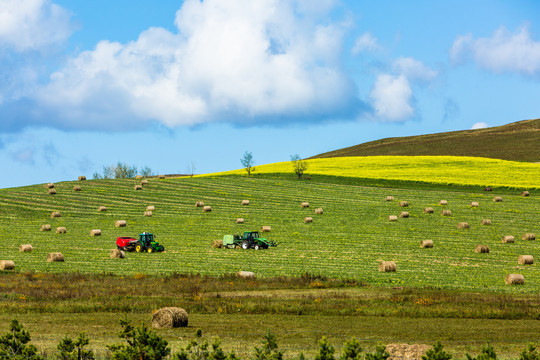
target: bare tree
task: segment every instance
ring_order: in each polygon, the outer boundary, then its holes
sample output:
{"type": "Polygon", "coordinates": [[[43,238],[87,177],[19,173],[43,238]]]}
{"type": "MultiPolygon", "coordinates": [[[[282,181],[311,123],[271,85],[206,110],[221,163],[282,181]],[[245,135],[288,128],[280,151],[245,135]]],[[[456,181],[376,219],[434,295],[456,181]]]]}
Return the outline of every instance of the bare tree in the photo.
{"type": "Polygon", "coordinates": [[[246,151],[242,159],[240,159],[242,165],[245,169],[247,172],[249,177],[252,174],[250,173],[255,171],[253,156],[251,152],[246,151]]]}
{"type": "Polygon", "coordinates": [[[294,171],[294,172],[298,177],[300,179],[302,178],[304,173],[308,168],[308,163],[304,160],[302,160],[300,156],[297,154],[293,155],[291,155],[291,161],[294,171]]]}

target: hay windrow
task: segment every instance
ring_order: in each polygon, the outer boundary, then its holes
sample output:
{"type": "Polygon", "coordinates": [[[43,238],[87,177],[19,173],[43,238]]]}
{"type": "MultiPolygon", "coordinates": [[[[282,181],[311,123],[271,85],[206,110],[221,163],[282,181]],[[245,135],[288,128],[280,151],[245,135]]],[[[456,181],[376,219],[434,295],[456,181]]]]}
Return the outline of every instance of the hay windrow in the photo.
{"type": "Polygon", "coordinates": [[[490,251],[489,247],[486,245],[480,245],[480,244],[476,246],[474,251],[476,252],[474,253],[489,253],[490,251]]]}
{"type": "Polygon", "coordinates": [[[86,179],[86,177],[84,176],[79,176],[78,179],[80,181],[85,181],[86,179]]]}
{"type": "Polygon", "coordinates": [[[386,201],[394,201],[394,197],[392,196],[387,196],[386,199],[386,201]]]}
{"type": "Polygon", "coordinates": [[[21,244],[19,248],[19,252],[31,252],[33,249],[32,245],[30,244],[21,244]]]}
{"type": "Polygon", "coordinates": [[[120,227],[126,227],[127,225],[127,224],[126,220],[117,220],[115,223],[115,227],[119,228],[120,227]]]}
{"type": "Polygon", "coordinates": [[[212,243],[212,248],[223,248],[223,240],[214,240],[212,243]]]}
{"type": "Polygon", "coordinates": [[[400,207],[408,207],[409,205],[410,204],[406,201],[400,201],[399,204],[400,207]]]}
{"type": "Polygon", "coordinates": [[[514,240],[514,236],[510,235],[506,235],[508,236],[503,236],[502,239],[502,243],[514,243],[515,239],[514,240]]]}
{"type": "Polygon", "coordinates": [[[526,233],[522,235],[522,240],[535,240],[536,238],[534,233],[526,233]]]}
{"type": "Polygon", "coordinates": [[[388,217],[388,221],[397,221],[398,219],[399,218],[395,215],[389,215],[388,217]]]}
{"type": "Polygon", "coordinates": [[[400,218],[409,218],[410,215],[409,212],[403,211],[404,212],[400,212],[399,215],[400,218]]]}
{"type": "Polygon", "coordinates": [[[101,236],[102,233],[100,229],[93,229],[92,231],[91,229],[90,236],[101,236]]]}
{"type": "Polygon", "coordinates": [[[107,209],[107,207],[103,206],[99,206],[98,211],[106,211],[107,209]]]}
{"type": "Polygon", "coordinates": [[[211,212],[212,210],[211,206],[204,206],[203,208],[203,212],[211,212]]]}
{"type": "Polygon", "coordinates": [[[47,256],[47,262],[64,262],[64,257],[62,253],[58,252],[53,252],[55,253],[49,253],[47,256]]]}
{"type": "Polygon", "coordinates": [[[433,241],[431,240],[424,240],[420,242],[420,247],[423,248],[433,248],[433,241]]]}
{"type": "Polygon", "coordinates": [[[255,274],[253,272],[245,271],[238,271],[237,276],[240,278],[247,279],[251,279],[255,278],[255,274]]]}
{"type": "Polygon", "coordinates": [[[493,199],[494,202],[501,202],[503,201],[502,197],[498,196],[495,196],[493,199]]]}
{"type": "Polygon", "coordinates": [[[42,226],[41,224],[40,231],[51,231],[51,225],[49,224],[43,224],[42,226]]]}
{"type": "Polygon", "coordinates": [[[479,207],[479,203],[478,202],[474,202],[474,201],[470,203],[470,206],[473,207],[479,207]]]}
{"type": "Polygon", "coordinates": [[[323,213],[323,208],[316,208],[314,211],[315,214],[322,215],[323,213]]]}
{"type": "Polygon", "coordinates": [[[424,208],[423,212],[429,214],[434,213],[434,209],[431,207],[426,207],[428,208],[424,208]]]}
{"type": "Polygon", "coordinates": [[[117,249],[111,249],[110,253],[110,257],[111,259],[115,259],[117,258],[121,259],[125,258],[125,252],[121,250],[117,249]]]}
{"type": "Polygon", "coordinates": [[[242,200],[241,203],[241,205],[249,205],[250,203],[250,201],[248,200],[242,200]]]}
{"type": "Polygon", "coordinates": [[[143,189],[142,185],[135,185],[134,188],[134,190],[142,190],[143,189]]]}
{"type": "Polygon", "coordinates": [[[57,227],[56,230],[56,234],[65,234],[67,231],[65,227],[57,227]]]}
{"type": "Polygon", "coordinates": [[[51,213],[51,218],[56,218],[61,217],[61,213],[57,211],[51,213]]]}
{"type": "Polygon", "coordinates": [[[304,219],[304,223],[311,223],[313,222],[313,218],[311,217],[305,217],[304,219]]]}
{"type": "Polygon", "coordinates": [[[379,272],[396,272],[397,269],[396,266],[395,262],[389,261],[381,261],[379,264],[379,272]]]}
{"type": "Polygon", "coordinates": [[[524,276],[521,274],[508,274],[505,279],[505,283],[508,285],[524,285],[524,276]]]}
{"type": "Polygon", "coordinates": [[[521,196],[526,197],[530,196],[530,195],[529,191],[523,191],[521,194],[521,196]]]}
{"type": "Polygon", "coordinates": [[[481,225],[491,225],[492,223],[490,219],[484,219],[481,221],[481,225]]]}
{"type": "Polygon", "coordinates": [[[468,223],[466,222],[461,222],[457,224],[457,228],[460,229],[469,229],[470,227],[468,223]]]}
{"type": "Polygon", "coordinates": [[[532,265],[534,262],[534,257],[531,255],[520,255],[518,258],[518,264],[523,265],[532,265]]]}
{"type": "Polygon", "coordinates": [[[53,188],[48,190],[48,194],[53,195],[55,195],[57,193],[55,189],[53,188]]]}
{"type": "Polygon", "coordinates": [[[450,216],[452,215],[451,210],[442,210],[441,215],[444,216],[450,216]]]}
{"type": "Polygon", "coordinates": [[[145,217],[152,217],[153,213],[152,211],[145,211],[144,214],[145,217]]]}
{"type": "Polygon", "coordinates": [[[153,313],[152,318],[152,328],[171,328],[184,327],[188,326],[188,313],[184,309],[176,307],[165,307],[160,309],[153,313]]]}
{"type": "Polygon", "coordinates": [[[15,268],[15,264],[14,261],[10,260],[1,260],[0,263],[0,270],[12,270],[15,268]]]}
{"type": "Polygon", "coordinates": [[[271,226],[262,226],[261,228],[261,232],[271,232],[271,226]]]}
{"type": "Polygon", "coordinates": [[[302,202],[300,206],[302,208],[308,208],[309,206],[309,202],[302,202]]]}
{"type": "Polygon", "coordinates": [[[446,200],[440,200],[439,203],[439,205],[448,205],[448,201],[446,200]]]}
{"type": "Polygon", "coordinates": [[[244,218],[237,218],[235,221],[236,224],[244,224],[245,221],[244,218]]]}
{"type": "Polygon", "coordinates": [[[196,207],[204,207],[204,202],[202,201],[197,201],[195,204],[196,207]]]}
{"type": "Polygon", "coordinates": [[[82,190],[81,186],[75,186],[73,187],[73,191],[79,192],[77,191],[82,191],[82,190]]]}

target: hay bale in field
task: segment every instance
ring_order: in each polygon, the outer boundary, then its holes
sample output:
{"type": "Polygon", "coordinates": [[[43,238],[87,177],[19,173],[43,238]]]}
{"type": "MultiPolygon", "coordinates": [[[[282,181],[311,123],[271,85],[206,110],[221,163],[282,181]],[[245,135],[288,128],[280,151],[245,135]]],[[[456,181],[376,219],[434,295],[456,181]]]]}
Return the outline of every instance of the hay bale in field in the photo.
{"type": "Polygon", "coordinates": [[[57,193],[55,189],[53,187],[52,189],[48,189],[48,194],[53,195],[55,195],[57,193]]]}
{"type": "Polygon", "coordinates": [[[302,202],[300,206],[302,208],[308,208],[309,206],[309,202],[302,202]]]}
{"type": "Polygon", "coordinates": [[[212,243],[212,248],[223,248],[223,240],[214,240],[212,243]]]}
{"type": "Polygon", "coordinates": [[[396,270],[396,266],[395,262],[389,261],[381,261],[379,264],[379,272],[395,272],[396,270]]]}
{"type": "Polygon", "coordinates": [[[433,241],[431,240],[424,240],[420,242],[420,247],[423,248],[433,248],[433,241]]]}
{"type": "Polygon", "coordinates": [[[176,307],[165,307],[160,309],[153,313],[152,318],[152,328],[171,328],[184,327],[188,326],[188,313],[184,309],[176,307]]]}
{"type": "Polygon", "coordinates": [[[91,229],[90,236],[101,236],[101,230],[99,229],[93,229],[92,231],[91,229]]]}
{"type": "Polygon", "coordinates": [[[486,245],[480,245],[480,244],[476,246],[474,251],[476,252],[474,253],[489,253],[490,251],[489,247],[486,245]]]}
{"type": "Polygon", "coordinates": [[[316,208],[314,211],[315,215],[316,214],[322,215],[323,213],[323,208],[316,208]]]}
{"type": "Polygon", "coordinates": [[[491,225],[492,223],[490,219],[484,219],[481,221],[481,225],[491,225]]]}
{"type": "Polygon", "coordinates": [[[55,234],[65,234],[67,231],[65,227],[57,227],[55,232],[57,233],[55,234]]]}
{"type": "Polygon", "coordinates": [[[473,207],[479,207],[479,203],[478,202],[474,202],[474,201],[470,203],[470,206],[473,207]]]}
{"type": "Polygon", "coordinates": [[[244,218],[238,218],[235,220],[236,224],[244,224],[244,218]]]}
{"type": "Polygon", "coordinates": [[[31,252],[33,249],[32,245],[30,244],[21,244],[19,248],[19,252],[31,252]]]}
{"type": "Polygon", "coordinates": [[[521,194],[521,196],[526,197],[530,196],[530,195],[529,191],[523,191],[521,194]]]}
{"type": "Polygon", "coordinates": [[[398,219],[399,218],[395,215],[389,215],[388,217],[388,221],[397,221],[398,219]]]}
{"type": "Polygon", "coordinates": [[[64,262],[64,257],[62,253],[58,252],[53,252],[55,253],[49,253],[47,256],[47,262],[64,262]]]}
{"type": "Polygon", "coordinates": [[[165,179],[165,175],[158,175],[158,179],[165,179]]]}
{"type": "Polygon", "coordinates": [[[312,217],[305,217],[304,219],[304,223],[312,223],[313,219],[312,217]]]}
{"type": "Polygon", "coordinates": [[[148,180],[145,179],[141,181],[141,185],[147,185],[149,183],[148,180]]]}
{"type": "Polygon", "coordinates": [[[531,265],[534,263],[534,259],[532,255],[520,255],[518,258],[518,264],[523,265],[531,265]]]}
{"type": "Polygon", "coordinates": [[[429,214],[434,213],[434,209],[431,207],[426,207],[428,208],[424,208],[423,212],[429,214]]]}
{"type": "Polygon", "coordinates": [[[407,201],[400,201],[399,204],[400,207],[408,207],[409,205],[407,201]]]}
{"type": "Polygon", "coordinates": [[[51,213],[51,218],[54,218],[61,217],[61,213],[57,211],[51,213]]]}
{"type": "Polygon", "coordinates": [[[196,207],[204,207],[204,202],[202,201],[197,201],[195,204],[196,207]]]}
{"type": "Polygon", "coordinates": [[[240,278],[248,279],[252,279],[255,278],[255,274],[253,272],[245,271],[238,271],[237,276],[240,278]]]}
{"type": "Polygon", "coordinates": [[[249,205],[250,203],[250,201],[248,200],[242,200],[241,203],[241,205],[249,205]]]}
{"type": "Polygon", "coordinates": [[[135,179],[141,179],[144,177],[141,175],[137,175],[136,174],[135,179]]]}
{"type": "Polygon", "coordinates": [[[508,236],[503,236],[502,239],[502,243],[514,243],[514,236],[510,235],[506,235],[508,236]]]}
{"type": "Polygon", "coordinates": [[[492,190],[493,189],[489,186],[486,186],[484,189],[484,191],[491,192],[492,190]]]}
{"type": "Polygon", "coordinates": [[[203,212],[211,212],[212,210],[211,206],[204,206],[203,208],[203,212]]]}
{"type": "Polygon", "coordinates": [[[533,233],[526,233],[522,235],[522,240],[535,240],[535,234],[533,233]]]}
{"type": "Polygon", "coordinates": [[[41,224],[40,231],[51,231],[51,225],[49,224],[43,224],[42,226],[41,224]]]}
{"type": "Polygon", "coordinates": [[[392,196],[387,196],[386,199],[386,201],[394,201],[394,197],[392,196]]]}
{"type": "Polygon", "coordinates": [[[403,211],[404,212],[400,212],[399,215],[400,218],[408,218],[410,216],[409,212],[403,211]]]}
{"type": "Polygon", "coordinates": [[[74,186],[73,189],[73,191],[82,191],[82,190],[81,186],[74,186]]]}
{"type": "Polygon", "coordinates": [[[524,285],[524,276],[521,274],[508,274],[505,279],[505,283],[508,285],[524,285]]]}
{"type": "Polygon", "coordinates": [[[151,205],[150,205],[146,207],[146,211],[155,211],[155,206],[151,205]]]}
{"type": "Polygon", "coordinates": [[[441,215],[444,216],[450,216],[452,215],[451,210],[442,210],[441,215]]]}
{"type": "Polygon", "coordinates": [[[115,259],[117,258],[121,259],[125,258],[125,252],[121,250],[117,249],[111,249],[110,253],[110,257],[111,259],[115,259]]]}
{"type": "Polygon", "coordinates": [[[124,220],[117,220],[115,223],[115,227],[125,227],[127,226],[127,222],[124,220]]]}
{"type": "Polygon", "coordinates": [[[457,224],[457,228],[460,229],[469,229],[470,226],[469,225],[467,222],[461,222],[457,224]]]}
{"type": "Polygon", "coordinates": [[[86,179],[86,177],[84,176],[79,176],[78,179],[80,181],[85,181],[86,179]]]}
{"type": "Polygon", "coordinates": [[[135,185],[134,188],[134,190],[142,190],[143,189],[142,185],[135,185]]]}
{"type": "Polygon", "coordinates": [[[0,263],[0,270],[13,270],[15,266],[15,265],[14,261],[10,260],[1,260],[0,263]]]}
{"type": "Polygon", "coordinates": [[[440,200],[439,203],[439,205],[448,205],[448,201],[446,200],[440,200]]]}
{"type": "Polygon", "coordinates": [[[503,201],[502,197],[498,196],[495,196],[493,199],[494,202],[501,202],[503,201]]]}
{"type": "Polygon", "coordinates": [[[153,213],[152,211],[145,211],[144,214],[145,217],[152,217],[153,213]]]}
{"type": "Polygon", "coordinates": [[[45,186],[47,186],[47,188],[51,189],[55,187],[55,184],[53,183],[49,183],[45,186]]]}
{"type": "Polygon", "coordinates": [[[98,209],[98,211],[105,211],[108,209],[104,206],[99,206],[98,209]]]}
{"type": "Polygon", "coordinates": [[[385,349],[390,355],[389,360],[421,360],[423,355],[432,347],[424,344],[388,344],[385,349]]]}
{"type": "Polygon", "coordinates": [[[261,226],[261,232],[271,232],[271,226],[261,226]]]}

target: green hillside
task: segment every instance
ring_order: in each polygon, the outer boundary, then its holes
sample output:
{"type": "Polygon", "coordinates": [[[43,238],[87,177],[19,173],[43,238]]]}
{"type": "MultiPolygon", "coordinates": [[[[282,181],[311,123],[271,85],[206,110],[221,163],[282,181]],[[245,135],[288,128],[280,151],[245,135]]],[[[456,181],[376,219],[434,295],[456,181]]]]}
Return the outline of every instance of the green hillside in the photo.
{"type": "Polygon", "coordinates": [[[482,157],[516,161],[540,162],[540,119],[515,122],[501,126],[482,129],[450,132],[416,136],[389,138],[365,143],[317,155],[311,158],[321,158],[351,156],[400,155],[442,155],[482,157]]]}

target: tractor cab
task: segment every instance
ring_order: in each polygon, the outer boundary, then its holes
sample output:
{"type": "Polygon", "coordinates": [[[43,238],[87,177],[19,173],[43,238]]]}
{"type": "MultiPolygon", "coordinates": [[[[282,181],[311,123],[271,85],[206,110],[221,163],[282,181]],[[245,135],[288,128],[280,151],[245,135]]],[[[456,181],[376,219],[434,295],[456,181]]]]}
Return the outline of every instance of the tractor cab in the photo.
{"type": "Polygon", "coordinates": [[[250,232],[244,232],[244,239],[247,239],[248,241],[252,241],[259,238],[259,232],[257,231],[252,231],[250,232]]]}
{"type": "Polygon", "coordinates": [[[144,232],[140,234],[139,235],[139,240],[145,247],[149,247],[153,241],[154,237],[152,233],[144,232]]]}

